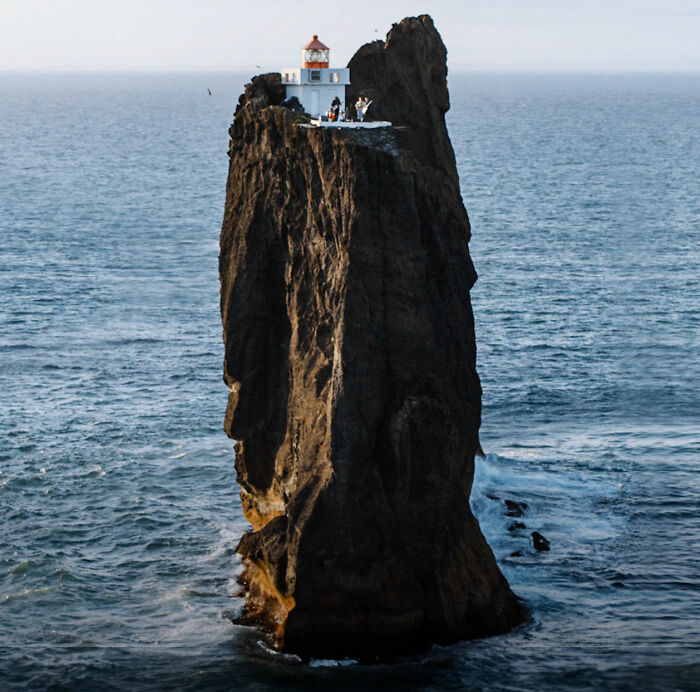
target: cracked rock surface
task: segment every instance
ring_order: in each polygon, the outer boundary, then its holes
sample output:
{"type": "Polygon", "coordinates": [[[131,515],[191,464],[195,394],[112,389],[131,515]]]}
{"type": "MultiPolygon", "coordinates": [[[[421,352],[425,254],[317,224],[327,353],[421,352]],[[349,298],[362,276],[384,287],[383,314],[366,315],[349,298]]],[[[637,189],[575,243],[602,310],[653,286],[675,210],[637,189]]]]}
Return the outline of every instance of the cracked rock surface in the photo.
{"type": "Polygon", "coordinates": [[[308,656],[335,657],[408,653],[438,643],[505,632],[523,619],[520,604],[503,577],[468,505],[482,408],[469,290],[477,278],[468,251],[470,228],[460,193],[454,155],[443,118],[449,106],[445,48],[429,17],[423,16],[396,23],[386,39],[362,46],[350,63],[352,80],[348,102],[362,92],[375,100],[373,117],[394,123],[388,130],[343,130],[299,127],[305,117],[279,105],[285,97],[278,73],[254,78],[241,97],[231,129],[230,164],[220,248],[221,306],[225,347],[224,378],[230,391],[224,429],[236,442],[236,468],[244,514],[252,529],[240,540],[246,601],[240,622],[265,628],[278,648],[308,656]]]}

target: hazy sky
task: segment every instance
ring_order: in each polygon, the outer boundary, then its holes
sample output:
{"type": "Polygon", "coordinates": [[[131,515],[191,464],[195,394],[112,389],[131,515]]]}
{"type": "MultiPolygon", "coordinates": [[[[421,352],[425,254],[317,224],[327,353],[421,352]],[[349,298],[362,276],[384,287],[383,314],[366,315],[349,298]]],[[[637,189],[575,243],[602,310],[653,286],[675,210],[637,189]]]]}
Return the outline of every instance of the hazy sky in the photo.
{"type": "Polygon", "coordinates": [[[0,0],[0,71],[35,70],[228,70],[274,69],[298,64],[300,46],[315,32],[331,49],[332,63],[343,66],[361,44],[386,34],[392,23],[408,15],[430,13],[447,46],[451,70],[642,71],[700,71],[700,0],[422,0],[287,0],[242,0],[0,0]]]}

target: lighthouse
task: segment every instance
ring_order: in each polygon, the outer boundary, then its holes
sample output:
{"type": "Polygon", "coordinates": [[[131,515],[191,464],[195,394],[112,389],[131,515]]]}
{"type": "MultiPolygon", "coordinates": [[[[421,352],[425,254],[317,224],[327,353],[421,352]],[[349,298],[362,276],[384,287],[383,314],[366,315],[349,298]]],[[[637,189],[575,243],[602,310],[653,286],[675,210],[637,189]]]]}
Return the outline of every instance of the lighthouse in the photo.
{"type": "Polygon", "coordinates": [[[337,96],[344,109],[345,105],[345,87],[350,84],[350,68],[331,68],[329,60],[330,49],[319,40],[315,34],[311,41],[302,48],[301,66],[296,68],[284,68],[281,72],[282,83],[285,87],[287,98],[296,97],[302,105],[305,111],[314,118],[318,118],[330,110],[333,99],[337,96]]]}

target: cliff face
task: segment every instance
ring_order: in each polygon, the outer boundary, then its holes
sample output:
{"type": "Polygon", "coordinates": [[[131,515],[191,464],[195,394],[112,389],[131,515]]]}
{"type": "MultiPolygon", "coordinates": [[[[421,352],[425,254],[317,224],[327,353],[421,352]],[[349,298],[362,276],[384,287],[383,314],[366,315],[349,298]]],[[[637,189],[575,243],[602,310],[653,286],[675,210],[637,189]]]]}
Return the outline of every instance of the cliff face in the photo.
{"type": "Polygon", "coordinates": [[[363,93],[374,99],[374,117],[390,119],[396,127],[384,130],[333,130],[299,127],[304,118],[278,105],[284,97],[277,74],[255,78],[241,98],[231,130],[230,163],[220,256],[221,302],[225,347],[224,379],[230,391],[224,429],[237,442],[236,463],[244,513],[253,529],[240,540],[246,601],[241,621],[265,628],[283,649],[319,657],[407,652],[442,642],[503,632],[521,620],[521,611],[474,519],[468,503],[478,442],[481,388],[475,369],[475,341],[469,291],[476,277],[468,252],[469,223],[460,195],[454,156],[444,122],[448,101],[445,48],[429,17],[423,16],[396,24],[386,39],[362,47],[350,63],[353,84],[348,101],[363,93]]]}

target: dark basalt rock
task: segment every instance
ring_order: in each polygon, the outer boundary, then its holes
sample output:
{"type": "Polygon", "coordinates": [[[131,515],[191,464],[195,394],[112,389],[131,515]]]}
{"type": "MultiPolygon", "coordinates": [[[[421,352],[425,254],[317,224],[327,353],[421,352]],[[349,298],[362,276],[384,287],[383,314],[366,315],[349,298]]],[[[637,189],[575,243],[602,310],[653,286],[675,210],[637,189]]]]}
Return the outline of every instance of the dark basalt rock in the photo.
{"type": "Polygon", "coordinates": [[[244,92],[239,98],[238,105],[235,112],[236,117],[245,106],[250,111],[260,110],[268,106],[281,104],[286,96],[286,91],[284,86],[281,82],[281,75],[278,73],[267,73],[252,78],[250,83],[245,86],[244,92]]]}
{"type": "Polygon", "coordinates": [[[516,521],[517,522],[513,522],[509,525],[507,531],[512,532],[519,530],[526,529],[526,525],[522,522],[516,521]]]}
{"type": "Polygon", "coordinates": [[[531,534],[532,539],[535,550],[540,551],[550,551],[550,541],[537,531],[533,531],[531,534]]]}
{"type": "Polygon", "coordinates": [[[294,112],[305,112],[302,105],[296,96],[293,96],[284,100],[279,104],[283,107],[294,112]]]}
{"type": "Polygon", "coordinates": [[[529,508],[526,502],[515,501],[507,499],[505,499],[504,502],[506,509],[505,515],[513,517],[522,517],[529,508]]]}
{"type": "Polygon", "coordinates": [[[439,642],[503,633],[524,619],[521,606],[502,575],[469,507],[481,407],[481,388],[475,368],[476,349],[469,290],[477,278],[467,248],[470,232],[444,116],[448,106],[445,48],[429,17],[423,16],[396,24],[386,39],[361,48],[351,62],[353,86],[347,101],[359,90],[376,99],[376,116],[392,120],[397,127],[385,131],[299,128],[305,117],[280,107],[279,75],[262,75],[245,88],[231,129],[230,164],[220,250],[221,304],[225,346],[224,379],[230,391],[224,429],[234,439],[243,513],[253,527],[239,542],[246,599],[241,622],[266,628],[277,646],[302,655],[333,657],[408,653],[439,642]]]}

